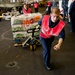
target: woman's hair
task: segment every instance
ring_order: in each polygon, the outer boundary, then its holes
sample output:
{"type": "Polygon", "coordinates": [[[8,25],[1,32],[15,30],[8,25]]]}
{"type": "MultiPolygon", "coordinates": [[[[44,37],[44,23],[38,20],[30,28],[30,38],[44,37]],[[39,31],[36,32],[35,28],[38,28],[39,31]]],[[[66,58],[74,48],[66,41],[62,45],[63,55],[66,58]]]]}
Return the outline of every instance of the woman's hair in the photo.
{"type": "Polygon", "coordinates": [[[51,13],[54,13],[59,15],[60,13],[60,9],[58,7],[54,7],[53,9],[52,7],[51,13]]]}

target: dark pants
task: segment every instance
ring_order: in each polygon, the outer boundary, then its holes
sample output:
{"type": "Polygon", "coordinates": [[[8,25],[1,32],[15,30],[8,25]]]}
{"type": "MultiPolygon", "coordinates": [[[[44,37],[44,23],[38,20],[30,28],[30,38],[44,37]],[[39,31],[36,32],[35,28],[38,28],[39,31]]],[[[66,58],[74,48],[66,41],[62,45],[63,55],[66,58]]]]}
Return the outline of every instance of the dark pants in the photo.
{"type": "Polygon", "coordinates": [[[63,8],[63,18],[65,21],[65,17],[68,17],[68,8],[63,8]]]}
{"type": "Polygon", "coordinates": [[[38,8],[35,8],[35,13],[39,12],[38,11],[38,8]]]}
{"type": "Polygon", "coordinates": [[[51,52],[51,46],[54,39],[54,37],[45,39],[41,37],[40,36],[40,40],[42,44],[44,50],[43,51],[44,64],[47,66],[51,65],[50,64],[50,60],[51,52]]]}
{"type": "Polygon", "coordinates": [[[75,32],[75,15],[71,16],[73,17],[70,17],[70,27],[72,32],[75,32]]]}
{"type": "Polygon", "coordinates": [[[47,11],[49,15],[51,12],[51,7],[50,6],[46,7],[48,8],[48,11],[47,11]]]}

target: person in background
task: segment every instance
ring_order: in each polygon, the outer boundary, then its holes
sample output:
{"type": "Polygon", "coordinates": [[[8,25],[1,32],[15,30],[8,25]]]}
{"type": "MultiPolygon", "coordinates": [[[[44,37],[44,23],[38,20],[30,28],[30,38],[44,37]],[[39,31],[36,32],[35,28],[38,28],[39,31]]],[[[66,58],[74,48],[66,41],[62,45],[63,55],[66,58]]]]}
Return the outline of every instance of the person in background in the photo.
{"type": "Polygon", "coordinates": [[[36,14],[38,12],[38,8],[39,6],[38,2],[34,2],[34,6],[35,12],[36,14]]]}
{"type": "Polygon", "coordinates": [[[63,20],[63,9],[61,5],[62,5],[62,0],[59,0],[59,3],[60,15],[63,20]]]}
{"type": "Polygon", "coordinates": [[[52,4],[52,8],[57,7],[57,3],[56,0],[53,0],[52,4]]]}
{"type": "Polygon", "coordinates": [[[47,6],[46,13],[47,11],[50,15],[52,3],[49,1],[47,2],[47,6]]]}
{"type": "Polygon", "coordinates": [[[31,7],[30,9],[25,3],[23,6],[22,13],[25,14],[32,13],[31,7]]]}
{"type": "Polygon", "coordinates": [[[38,26],[35,28],[39,28],[40,26],[40,29],[41,27],[39,36],[43,49],[43,55],[45,67],[47,70],[51,70],[52,69],[51,66],[51,57],[50,59],[51,55],[51,49],[52,43],[54,40],[55,36],[58,36],[59,39],[57,44],[54,46],[54,50],[57,50],[55,51],[59,50],[65,37],[65,29],[64,31],[65,23],[59,18],[60,14],[60,8],[59,10],[56,6],[56,8],[54,8],[51,10],[51,14],[49,15],[44,15],[42,19],[40,19],[39,23],[38,21],[38,26]]]}
{"type": "Polygon", "coordinates": [[[75,0],[72,0],[72,2],[70,6],[69,12],[70,22],[71,32],[75,32],[75,0]]]}
{"type": "MultiPolygon", "coordinates": [[[[68,3],[68,14],[69,12],[70,6],[72,2],[72,0],[69,0],[68,3]]],[[[70,17],[68,17],[68,21],[70,24],[70,17]]]]}
{"type": "Polygon", "coordinates": [[[62,4],[63,12],[63,19],[65,22],[65,18],[68,17],[68,0],[62,0],[62,4]]]}
{"type": "Polygon", "coordinates": [[[19,8],[18,6],[18,10],[21,15],[22,13],[22,7],[24,6],[20,6],[19,8]]]}

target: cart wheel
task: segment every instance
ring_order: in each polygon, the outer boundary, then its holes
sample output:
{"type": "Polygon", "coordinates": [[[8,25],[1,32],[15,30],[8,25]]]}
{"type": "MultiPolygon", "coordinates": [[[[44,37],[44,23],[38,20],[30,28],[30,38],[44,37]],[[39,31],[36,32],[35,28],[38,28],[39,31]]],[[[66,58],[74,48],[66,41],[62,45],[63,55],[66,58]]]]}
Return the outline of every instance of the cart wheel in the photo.
{"type": "Polygon", "coordinates": [[[30,51],[31,51],[36,49],[36,45],[30,45],[30,51]]]}
{"type": "Polygon", "coordinates": [[[36,45],[33,45],[35,51],[36,48],[36,45]]]}
{"type": "Polygon", "coordinates": [[[30,45],[30,51],[34,50],[33,49],[33,45],[30,45]]]}

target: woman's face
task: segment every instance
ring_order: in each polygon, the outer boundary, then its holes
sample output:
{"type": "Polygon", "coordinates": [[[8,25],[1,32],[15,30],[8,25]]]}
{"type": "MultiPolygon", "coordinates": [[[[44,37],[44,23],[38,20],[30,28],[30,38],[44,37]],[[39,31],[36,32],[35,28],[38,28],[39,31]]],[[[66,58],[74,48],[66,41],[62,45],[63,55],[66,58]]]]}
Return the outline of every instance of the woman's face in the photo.
{"type": "Polygon", "coordinates": [[[51,13],[51,20],[52,22],[56,22],[59,18],[59,14],[51,13]]]}
{"type": "Polygon", "coordinates": [[[27,7],[28,6],[24,5],[24,9],[27,9],[27,7]]]}

